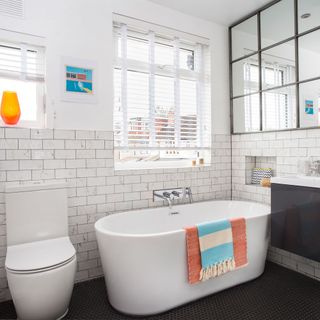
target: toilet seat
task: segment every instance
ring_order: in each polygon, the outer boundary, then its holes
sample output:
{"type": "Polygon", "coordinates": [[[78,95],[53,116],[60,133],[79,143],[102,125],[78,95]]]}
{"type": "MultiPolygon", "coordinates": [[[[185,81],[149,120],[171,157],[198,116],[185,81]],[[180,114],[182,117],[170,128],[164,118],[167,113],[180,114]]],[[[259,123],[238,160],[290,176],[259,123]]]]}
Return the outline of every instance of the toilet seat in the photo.
{"type": "Polygon", "coordinates": [[[60,267],[72,261],[75,257],[76,252],[68,236],[60,238],[33,242],[16,245],[12,245],[8,247],[5,265],[8,272],[22,273],[24,274],[29,273],[43,272],[60,267]]]}

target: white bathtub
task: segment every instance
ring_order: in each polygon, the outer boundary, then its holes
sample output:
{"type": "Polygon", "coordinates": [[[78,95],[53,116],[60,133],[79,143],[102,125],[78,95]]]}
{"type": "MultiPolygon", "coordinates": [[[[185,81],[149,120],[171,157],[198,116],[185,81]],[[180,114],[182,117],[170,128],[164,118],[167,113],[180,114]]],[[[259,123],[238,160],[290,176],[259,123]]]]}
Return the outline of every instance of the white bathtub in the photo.
{"type": "Polygon", "coordinates": [[[237,201],[210,201],[172,207],[174,212],[178,210],[179,214],[171,215],[168,207],[140,210],[111,215],[103,218],[96,222],[95,227],[109,299],[114,308],[124,313],[134,315],[149,315],[163,312],[188,302],[256,278],[262,274],[264,270],[269,238],[269,224],[270,206],[249,202],[237,201]],[[192,285],[188,284],[185,230],[182,228],[202,222],[236,217],[246,217],[247,223],[248,257],[249,263],[247,267],[228,273],[220,277],[198,284],[192,285]]]}

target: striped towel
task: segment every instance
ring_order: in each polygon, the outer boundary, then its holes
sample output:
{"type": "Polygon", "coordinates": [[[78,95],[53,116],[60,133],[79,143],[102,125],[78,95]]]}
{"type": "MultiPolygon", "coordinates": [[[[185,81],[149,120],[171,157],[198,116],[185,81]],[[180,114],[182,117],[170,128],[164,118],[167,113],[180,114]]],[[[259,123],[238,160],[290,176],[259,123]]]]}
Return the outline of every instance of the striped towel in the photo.
{"type": "Polygon", "coordinates": [[[233,243],[231,223],[227,220],[221,220],[208,223],[197,224],[201,257],[201,262],[202,268],[200,274],[200,280],[204,281],[214,277],[219,276],[227,272],[235,269],[235,265],[233,247],[233,243]]]}
{"type": "Polygon", "coordinates": [[[246,229],[246,222],[244,218],[219,221],[209,223],[201,224],[196,227],[192,227],[186,228],[187,251],[188,263],[188,278],[190,285],[200,281],[204,281],[241,267],[247,266],[247,252],[246,229]]]}

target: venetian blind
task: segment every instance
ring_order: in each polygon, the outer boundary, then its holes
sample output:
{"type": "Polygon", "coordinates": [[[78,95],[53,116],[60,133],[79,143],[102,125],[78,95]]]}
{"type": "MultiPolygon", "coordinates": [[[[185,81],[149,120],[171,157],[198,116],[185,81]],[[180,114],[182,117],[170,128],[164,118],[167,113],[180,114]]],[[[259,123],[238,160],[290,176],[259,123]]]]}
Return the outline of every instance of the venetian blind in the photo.
{"type": "Polygon", "coordinates": [[[0,77],[34,81],[43,82],[44,80],[44,48],[30,45],[22,43],[20,44],[16,44],[4,42],[0,41],[0,77]]]}
{"type": "Polygon", "coordinates": [[[180,149],[191,150],[210,149],[211,137],[209,49],[207,44],[203,44],[195,41],[188,41],[188,37],[172,36],[171,32],[167,34],[160,34],[152,28],[138,29],[124,23],[114,23],[115,58],[114,67],[114,121],[115,149],[126,150],[159,150],[180,149]]]}

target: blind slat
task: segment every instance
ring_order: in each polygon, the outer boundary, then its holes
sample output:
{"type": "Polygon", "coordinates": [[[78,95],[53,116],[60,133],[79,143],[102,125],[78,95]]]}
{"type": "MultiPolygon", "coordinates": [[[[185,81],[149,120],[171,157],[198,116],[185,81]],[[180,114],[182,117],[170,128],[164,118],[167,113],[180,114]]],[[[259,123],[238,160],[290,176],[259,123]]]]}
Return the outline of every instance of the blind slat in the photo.
{"type": "Polygon", "coordinates": [[[45,66],[44,61],[43,48],[39,47],[32,47],[26,44],[14,45],[9,45],[0,41],[0,76],[4,77],[15,78],[25,80],[44,81],[44,72],[45,66]]]}

